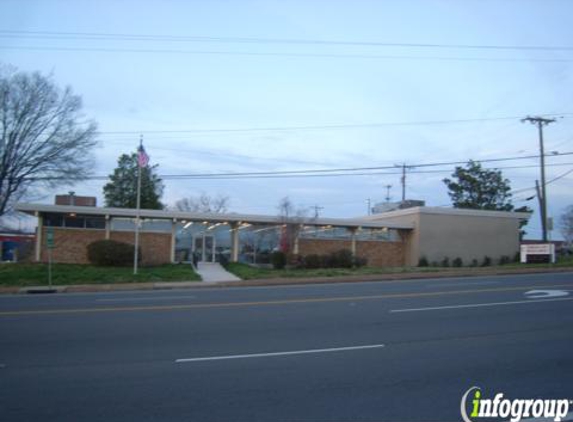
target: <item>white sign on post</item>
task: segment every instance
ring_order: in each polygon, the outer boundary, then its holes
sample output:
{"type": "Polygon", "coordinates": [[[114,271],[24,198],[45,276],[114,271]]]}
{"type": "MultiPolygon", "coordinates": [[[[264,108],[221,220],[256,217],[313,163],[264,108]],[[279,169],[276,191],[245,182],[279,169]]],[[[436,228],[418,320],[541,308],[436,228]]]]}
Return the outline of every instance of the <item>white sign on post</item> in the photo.
{"type": "Polygon", "coordinates": [[[556,262],[555,251],[555,245],[552,243],[545,243],[541,244],[524,244],[520,246],[520,262],[523,263],[542,263],[540,262],[555,263],[556,262]]]}

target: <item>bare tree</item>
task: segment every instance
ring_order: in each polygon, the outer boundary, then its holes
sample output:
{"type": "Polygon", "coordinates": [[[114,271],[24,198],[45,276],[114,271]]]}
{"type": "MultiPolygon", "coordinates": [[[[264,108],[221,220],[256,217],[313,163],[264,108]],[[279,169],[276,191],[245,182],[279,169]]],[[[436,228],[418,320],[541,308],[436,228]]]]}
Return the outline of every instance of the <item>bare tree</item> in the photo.
{"type": "Polygon", "coordinates": [[[568,246],[573,246],[573,204],[572,206],[567,207],[565,211],[561,216],[560,221],[561,231],[564,238],[568,246]]]}
{"type": "Polygon", "coordinates": [[[36,72],[30,74],[12,70],[0,69],[0,216],[9,210],[12,204],[21,198],[32,185],[53,187],[72,184],[89,176],[93,167],[91,151],[96,144],[96,124],[91,121],[85,121],[80,113],[82,106],[81,98],[73,94],[71,88],[59,89],[51,78],[36,72]]]}
{"type": "Polygon", "coordinates": [[[297,238],[298,238],[303,225],[306,220],[307,210],[299,208],[297,210],[289,197],[283,197],[279,202],[278,208],[279,214],[279,220],[283,227],[280,245],[282,251],[286,253],[292,253],[294,250],[294,246],[297,238]]]}
{"type": "Polygon", "coordinates": [[[184,198],[176,201],[174,207],[177,211],[188,212],[211,213],[225,213],[228,211],[229,201],[229,197],[220,195],[216,197],[212,197],[203,192],[200,196],[184,198]]]}

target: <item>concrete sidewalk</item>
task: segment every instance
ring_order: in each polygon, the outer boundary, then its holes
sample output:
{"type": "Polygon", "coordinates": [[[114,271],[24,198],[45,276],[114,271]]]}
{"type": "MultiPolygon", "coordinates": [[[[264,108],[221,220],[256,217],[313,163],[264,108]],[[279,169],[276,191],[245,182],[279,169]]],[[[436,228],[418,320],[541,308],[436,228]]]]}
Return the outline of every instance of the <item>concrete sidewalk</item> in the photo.
{"type": "Polygon", "coordinates": [[[213,263],[199,262],[196,271],[201,277],[203,282],[226,282],[241,281],[241,279],[231,273],[227,271],[218,263],[213,263]]]}

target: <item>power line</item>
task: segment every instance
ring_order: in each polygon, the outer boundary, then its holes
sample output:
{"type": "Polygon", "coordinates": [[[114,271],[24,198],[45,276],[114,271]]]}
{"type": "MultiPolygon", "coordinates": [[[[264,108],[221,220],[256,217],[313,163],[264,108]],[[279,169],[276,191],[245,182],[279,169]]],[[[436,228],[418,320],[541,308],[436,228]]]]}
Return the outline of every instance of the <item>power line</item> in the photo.
{"type": "Polygon", "coordinates": [[[40,31],[28,31],[0,30],[0,36],[5,38],[52,39],[112,40],[117,41],[149,41],[182,42],[234,43],[251,44],[276,44],[348,46],[374,47],[411,48],[440,49],[500,50],[512,50],[525,51],[529,50],[540,51],[573,51],[573,46],[522,45],[467,44],[421,43],[406,43],[373,41],[367,40],[363,41],[304,39],[249,37],[188,36],[114,33],[74,32],[40,31]]]}
{"type": "MultiPolygon", "coordinates": [[[[309,175],[331,174],[342,173],[351,175],[357,172],[384,170],[393,169],[397,166],[388,166],[362,167],[327,169],[316,169],[263,172],[247,172],[199,174],[169,175],[170,178],[184,178],[203,177],[207,176],[213,178],[231,176],[231,177],[266,176],[279,176],[300,175],[311,176],[309,175]]],[[[424,163],[407,165],[408,168],[415,167],[433,167],[465,164],[469,161],[459,161],[432,163],[424,163]]],[[[531,156],[509,157],[479,160],[481,163],[510,161],[539,158],[539,155],[529,155],[531,156]]],[[[573,155],[573,152],[566,152],[555,155],[551,155],[551,157],[573,155]]],[[[393,174],[391,173],[383,173],[386,174],[393,174]]]]}
{"type": "Polygon", "coordinates": [[[169,49],[146,49],[95,47],[63,47],[45,46],[41,47],[29,46],[0,45],[1,50],[42,51],[81,52],[116,53],[170,54],[178,54],[234,56],[271,57],[312,58],[322,58],[369,59],[394,60],[448,61],[475,62],[499,62],[504,63],[511,62],[520,63],[542,62],[553,63],[566,63],[573,62],[573,59],[553,58],[509,58],[475,57],[433,56],[386,55],[366,54],[321,53],[262,52],[199,50],[169,49]]]}
{"type": "MultiPolygon", "coordinates": [[[[99,131],[98,134],[106,136],[113,135],[123,135],[142,134],[147,135],[156,134],[197,133],[195,134],[214,133],[260,132],[283,131],[312,130],[328,130],[347,129],[364,128],[414,126],[457,124],[487,122],[511,120],[515,120],[520,118],[520,116],[509,116],[505,117],[483,118],[463,119],[431,120],[396,122],[388,122],[349,124],[311,125],[289,126],[274,126],[262,127],[240,128],[218,129],[211,128],[203,129],[162,130],[158,130],[116,131],[99,131]]],[[[552,117],[573,116],[573,113],[567,112],[563,113],[554,113],[542,114],[539,116],[548,117],[552,117]]]]}
{"type": "MultiPolygon", "coordinates": [[[[573,169],[570,169],[564,173],[546,182],[546,186],[553,183],[563,178],[572,173],[573,173],[573,169]]],[[[512,191],[510,192],[512,195],[517,193],[521,193],[537,189],[537,185],[536,187],[523,188],[518,190],[512,191]]],[[[524,200],[530,200],[536,197],[536,195],[535,195],[531,197],[524,200]]],[[[517,199],[513,199],[519,201],[525,199],[517,199]]]]}
{"type": "MultiPolygon", "coordinates": [[[[396,171],[394,165],[388,166],[362,167],[327,169],[314,169],[282,171],[256,172],[236,172],[214,173],[200,173],[163,175],[159,175],[162,179],[169,180],[204,179],[245,179],[254,178],[259,179],[280,178],[323,177],[364,176],[398,174],[402,174],[402,171],[396,171]],[[382,171],[384,170],[395,170],[393,171],[382,171]]],[[[424,163],[409,165],[408,167],[426,168],[468,164],[468,160],[463,161],[442,162],[434,163],[424,163]]],[[[511,161],[539,158],[538,154],[529,156],[515,157],[510,157],[480,160],[481,163],[511,161]]],[[[38,177],[27,180],[60,180],[61,178],[38,177]]],[[[106,180],[109,176],[93,176],[86,180],[106,180]]],[[[568,156],[573,154],[573,152],[567,152],[554,155],[548,155],[548,157],[568,156]]],[[[412,171],[412,173],[424,173],[437,172],[430,170],[412,171]]],[[[514,168],[527,168],[532,166],[515,166],[514,168]]],[[[440,170],[439,172],[452,171],[450,170],[440,170]]]]}

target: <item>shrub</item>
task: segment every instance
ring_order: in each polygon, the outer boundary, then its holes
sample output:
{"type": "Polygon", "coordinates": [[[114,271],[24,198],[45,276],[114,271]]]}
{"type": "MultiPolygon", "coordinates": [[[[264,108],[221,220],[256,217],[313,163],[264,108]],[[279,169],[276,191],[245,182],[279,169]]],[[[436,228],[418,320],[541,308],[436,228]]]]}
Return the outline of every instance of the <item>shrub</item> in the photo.
{"type": "Polygon", "coordinates": [[[481,266],[484,267],[490,266],[492,265],[492,261],[491,257],[487,256],[485,256],[482,262],[481,266]]]}
{"type": "Polygon", "coordinates": [[[276,251],[271,254],[270,259],[272,265],[274,269],[284,269],[286,265],[287,258],[285,253],[281,251],[276,251]]]}
{"type": "Polygon", "coordinates": [[[450,262],[448,257],[444,257],[442,261],[441,262],[441,266],[444,267],[448,267],[450,266],[450,262]]]}
{"type": "MultiPolygon", "coordinates": [[[[134,245],[112,240],[99,240],[89,244],[87,248],[87,256],[91,264],[98,266],[128,266],[133,264],[134,256],[134,245]]],[[[142,259],[141,248],[138,252],[139,262],[142,259]]]]}
{"type": "Polygon", "coordinates": [[[367,265],[368,261],[368,259],[364,257],[354,257],[354,266],[357,267],[362,267],[367,265]]]}
{"type": "Polygon", "coordinates": [[[334,268],[352,268],[354,261],[353,256],[351,251],[347,249],[342,249],[332,253],[328,257],[327,262],[329,267],[334,268]]]}
{"type": "Polygon", "coordinates": [[[429,265],[428,259],[424,256],[423,256],[419,259],[418,266],[421,267],[428,267],[429,265]]]}
{"type": "Polygon", "coordinates": [[[452,265],[454,267],[462,267],[463,265],[463,260],[459,257],[457,257],[453,260],[452,265]]]}
{"type": "Polygon", "coordinates": [[[317,254],[309,254],[311,255],[307,255],[304,259],[304,267],[308,269],[313,269],[322,268],[324,263],[324,258],[321,256],[317,254]]]}
{"type": "Polygon", "coordinates": [[[302,268],[304,265],[304,261],[302,256],[298,254],[288,254],[287,257],[287,265],[291,268],[302,268]]]}
{"type": "Polygon", "coordinates": [[[511,263],[511,258],[509,256],[505,255],[502,255],[499,261],[500,266],[501,265],[506,265],[510,263],[511,263]]]}
{"type": "Polygon", "coordinates": [[[257,264],[270,264],[270,257],[271,253],[267,251],[266,251],[259,253],[256,258],[257,264]]]}
{"type": "Polygon", "coordinates": [[[470,265],[470,267],[477,267],[478,265],[478,260],[474,258],[473,260],[472,258],[472,261],[470,265]]]}

